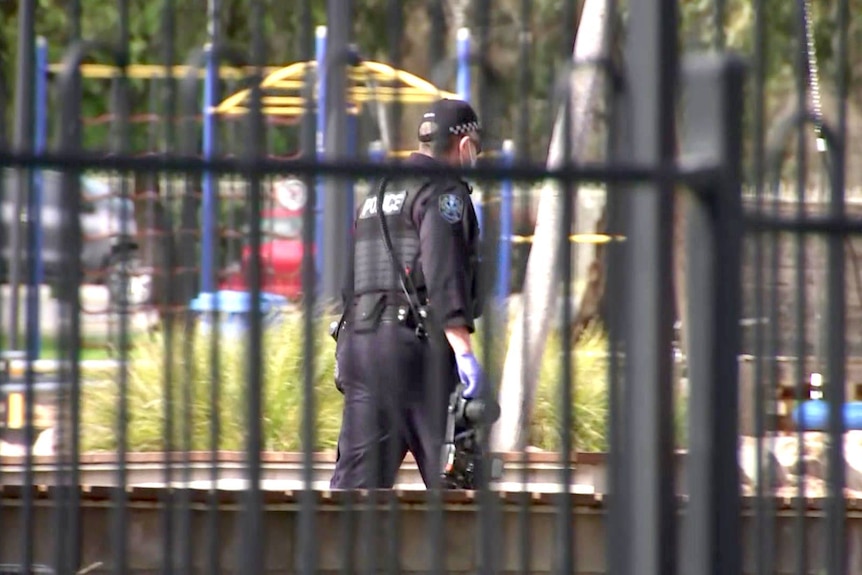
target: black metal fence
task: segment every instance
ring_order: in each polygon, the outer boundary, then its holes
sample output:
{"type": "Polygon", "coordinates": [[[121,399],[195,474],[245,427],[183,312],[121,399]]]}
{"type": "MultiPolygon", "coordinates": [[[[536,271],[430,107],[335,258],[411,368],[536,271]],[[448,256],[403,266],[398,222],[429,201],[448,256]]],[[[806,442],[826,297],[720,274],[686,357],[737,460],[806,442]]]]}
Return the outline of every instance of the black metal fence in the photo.
{"type": "Polygon", "coordinates": [[[372,8],[344,0],[295,2],[289,15],[260,0],[241,4],[248,31],[225,32],[234,4],[210,1],[208,45],[181,55],[183,3],[166,1],[160,11],[158,67],[133,62],[130,2],[118,3],[118,39],[82,36],[81,1],[69,1],[62,60],[40,65],[39,14],[34,2],[19,3],[16,81],[5,67],[1,95],[15,95],[0,120],[1,147],[3,419],[0,438],[0,573],[344,572],[781,573],[860,573],[856,494],[862,468],[856,454],[857,303],[856,221],[848,184],[851,1],[813,15],[807,1],[768,14],[765,0],[754,1],[749,50],[726,50],[726,11],[743,11],[738,3],[715,2],[708,17],[670,0],[632,2],[623,18],[615,2],[491,3],[398,2],[372,8]],[[334,346],[325,330],[337,315],[354,201],[381,176],[407,173],[396,152],[411,149],[416,122],[427,102],[455,90],[455,57],[446,45],[465,15],[478,34],[465,68],[472,71],[473,102],[486,128],[484,157],[475,168],[457,170],[479,190],[485,313],[474,337],[491,382],[484,399],[501,403],[504,417],[483,446],[503,464],[501,476],[482,472],[477,490],[425,489],[408,457],[394,490],[343,492],[328,489],[343,401],[333,382],[334,346]],[[784,87],[771,70],[782,57],[767,42],[780,15],[792,15],[796,32],[773,45],[792,47],[795,89],[784,87]],[[274,69],[267,48],[282,17],[296,39],[298,66],[274,69]],[[714,28],[708,51],[681,49],[681,23],[714,28]],[[386,34],[387,57],[373,57],[353,42],[373,22],[386,34]],[[430,83],[404,75],[407,46],[430,53],[430,83]],[[549,122],[536,118],[537,67],[557,70],[543,91],[549,122]],[[540,41],[539,13],[556,18],[559,48],[540,41]],[[795,94],[793,110],[776,120],[771,101],[795,94]],[[247,294],[211,307],[205,294],[222,290],[247,294]],[[511,358],[520,331],[524,350],[549,349],[542,357],[511,358]],[[508,78],[493,61],[508,50],[518,61],[508,78]],[[827,51],[814,35],[815,21],[834,35],[827,51]],[[544,130],[547,161],[530,134],[544,130]],[[314,24],[326,4],[326,36],[314,24]],[[406,26],[426,24],[422,40],[406,26]],[[324,59],[314,47],[325,37],[324,59]],[[521,379],[536,389],[520,393],[521,379]]]}

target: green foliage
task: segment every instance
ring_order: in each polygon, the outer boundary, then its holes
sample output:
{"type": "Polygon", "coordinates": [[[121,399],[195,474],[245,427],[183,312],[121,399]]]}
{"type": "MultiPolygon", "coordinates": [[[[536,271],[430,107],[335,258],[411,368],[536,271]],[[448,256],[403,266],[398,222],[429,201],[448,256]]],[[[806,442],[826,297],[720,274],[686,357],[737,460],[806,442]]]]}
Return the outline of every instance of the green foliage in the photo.
{"type": "MultiPolygon", "coordinates": [[[[177,337],[167,346],[163,336],[138,340],[130,355],[131,365],[127,375],[128,449],[138,452],[166,450],[165,425],[166,397],[170,406],[172,431],[170,445],[172,449],[208,450],[211,446],[213,417],[213,387],[218,391],[217,419],[220,450],[244,450],[247,425],[247,350],[243,340],[222,340],[214,356],[210,334],[200,333],[191,338],[177,337]],[[164,384],[168,366],[173,384],[167,395],[164,384]]],[[[282,325],[265,332],[263,354],[263,449],[271,451],[302,451],[302,433],[304,367],[302,343],[303,324],[300,314],[290,314],[282,325]]],[[[602,451],[607,449],[608,402],[607,387],[608,360],[605,335],[596,326],[585,333],[573,354],[574,374],[572,392],[573,447],[578,451],[602,451]]],[[[343,401],[334,384],[334,343],[325,332],[329,317],[320,318],[315,326],[314,379],[315,451],[335,448],[341,421],[343,401]]],[[[559,334],[552,333],[542,363],[530,436],[530,445],[548,451],[560,450],[562,421],[560,375],[562,357],[559,334]]],[[[119,381],[84,387],[82,402],[82,445],[84,451],[112,451],[117,449],[119,381]]],[[[505,349],[508,339],[496,338],[495,353],[505,349]]],[[[682,424],[685,411],[678,413],[682,424]]]]}
{"type": "MultiPolygon", "coordinates": [[[[519,63],[520,2],[511,0],[496,2],[490,21],[488,60],[494,72],[483,100],[489,104],[488,121],[490,138],[497,139],[514,136],[523,104],[530,110],[529,146],[535,160],[545,158],[552,123],[551,92],[568,51],[566,37],[572,34],[571,24],[561,21],[562,0],[541,0],[532,4],[530,17],[531,41],[529,48],[529,94],[523,94],[519,63]]],[[[165,64],[170,46],[174,63],[182,63],[207,41],[206,3],[177,0],[171,3],[130,0],[128,26],[130,63],[165,64]],[[168,16],[172,22],[173,42],[166,42],[168,16]],[[165,6],[173,6],[173,14],[165,14],[165,6]]],[[[406,68],[421,76],[430,77],[432,63],[427,62],[427,32],[412,34],[407,29],[391,30],[391,1],[368,0],[354,3],[355,40],[365,56],[387,61],[395,44],[406,68]]],[[[769,117],[786,102],[794,82],[798,24],[797,3],[778,0],[766,0],[764,36],[769,117]]],[[[301,28],[301,9],[284,9],[283,2],[263,0],[265,59],[268,64],[295,62],[314,52],[312,45],[301,45],[309,31],[301,28]]],[[[51,63],[61,62],[73,33],[68,0],[38,0],[35,32],[48,40],[51,63]]],[[[716,38],[714,0],[683,0],[681,4],[681,45],[688,50],[711,46],[716,38]]],[[[837,18],[837,3],[812,2],[817,50],[825,93],[834,85],[837,18]]],[[[121,29],[117,3],[81,0],[80,37],[108,42],[118,41],[121,29]]],[[[728,0],[724,28],[727,46],[750,57],[753,53],[756,21],[751,1],[728,0]]],[[[222,0],[221,34],[224,41],[250,56],[252,42],[250,0],[222,0]]],[[[0,3],[0,71],[10,80],[0,85],[13,86],[17,48],[17,1],[0,3]]],[[[159,81],[133,81],[130,89],[132,115],[167,114],[166,87],[159,81]]],[[[104,117],[111,112],[111,82],[104,80],[84,81],[84,118],[104,117]]],[[[163,121],[133,124],[131,151],[138,152],[175,144],[166,138],[167,125],[163,121]]],[[[296,151],[298,130],[292,126],[271,129],[269,139],[272,153],[283,154],[296,151]]],[[[105,149],[114,146],[108,123],[86,125],[85,144],[90,148],[105,149]]],[[[862,47],[862,19],[850,18],[850,54],[862,47]]],[[[421,0],[403,1],[403,24],[428,7],[421,0]]],[[[326,23],[326,1],[312,1],[313,25],[326,23]]],[[[226,150],[241,138],[225,133],[221,138],[226,150]]],[[[4,112],[11,119],[12,90],[7,88],[4,112]]],[[[441,88],[454,89],[454,73],[443,76],[441,88]]],[[[862,12],[862,0],[851,0],[850,14],[862,12]]],[[[454,43],[448,30],[447,58],[454,57],[454,43]]],[[[225,95],[238,87],[225,80],[220,87],[225,95]]],[[[468,10],[468,23],[476,27],[480,15],[468,10]]],[[[862,70],[857,63],[852,64],[850,85],[862,70]]],[[[94,55],[92,61],[107,63],[105,55],[94,55]]],[[[57,119],[54,114],[50,121],[56,138],[57,119]]],[[[479,68],[474,68],[474,80],[479,78],[479,68]]]]}
{"type": "MultiPolygon", "coordinates": [[[[574,451],[607,451],[607,423],[609,414],[608,389],[607,385],[609,362],[606,337],[598,328],[592,327],[582,337],[572,356],[573,377],[568,389],[571,396],[572,445],[574,451]]],[[[559,333],[552,333],[549,338],[541,368],[540,382],[536,394],[530,444],[546,450],[558,451],[562,446],[562,436],[564,411],[562,377],[563,357],[559,333]]]]}
{"type": "MultiPolygon", "coordinates": [[[[222,338],[214,355],[212,335],[200,332],[191,338],[177,337],[167,346],[163,335],[139,342],[130,355],[131,364],[127,378],[127,402],[129,411],[128,444],[132,451],[160,451],[167,448],[164,438],[166,402],[170,405],[173,449],[208,450],[211,445],[211,425],[216,415],[219,428],[219,448],[223,450],[244,450],[247,425],[248,359],[247,346],[243,340],[222,338]],[[212,389],[218,390],[218,411],[213,414],[212,389]],[[167,367],[173,384],[167,395],[164,388],[167,367]]],[[[283,325],[266,330],[263,343],[263,449],[278,451],[302,450],[303,378],[305,364],[303,359],[302,318],[298,314],[287,315],[283,325]]],[[[340,424],[342,400],[333,383],[334,363],[334,345],[322,321],[316,324],[314,367],[315,449],[334,449],[340,424]]],[[[86,387],[82,399],[82,445],[86,451],[108,451],[117,449],[119,381],[86,387]]]]}

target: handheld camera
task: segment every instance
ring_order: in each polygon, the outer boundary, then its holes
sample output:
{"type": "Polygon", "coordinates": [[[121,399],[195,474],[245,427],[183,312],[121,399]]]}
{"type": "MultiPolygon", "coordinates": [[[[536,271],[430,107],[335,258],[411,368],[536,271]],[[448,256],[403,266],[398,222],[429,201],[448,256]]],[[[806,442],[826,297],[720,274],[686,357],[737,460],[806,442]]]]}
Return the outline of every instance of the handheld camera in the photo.
{"type": "Polygon", "coordinates": [[[483,475],[482,465],[490,464],[490,479],[498,479],[502,472],[502,463],[498,460],[487,460],[483,456],[482,444],[487,427],[496,422],[500,415],[500,406],[495,402],[477,398],[463,398],[464,384],[459,384],[450,396],[442,458],[442,487],[448,489],[476,489],[483,475]]]}

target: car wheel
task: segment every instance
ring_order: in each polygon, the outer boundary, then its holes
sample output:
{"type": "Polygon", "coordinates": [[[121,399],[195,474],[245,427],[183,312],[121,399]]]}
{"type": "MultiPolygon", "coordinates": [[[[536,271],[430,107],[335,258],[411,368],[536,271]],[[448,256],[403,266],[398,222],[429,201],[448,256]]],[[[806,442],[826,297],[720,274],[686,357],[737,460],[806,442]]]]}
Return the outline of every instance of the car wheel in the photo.
{"type": "Polygon", "coordinates": [[[148,304],[152,301],[153,285],[152,274],[145,269],[136,253],[132,251],[124,251],[112,255],[108,264],[107,277],[107,283],[110,299],[110,307],[115,310],[123,308],[134,309],[148,304]]]}

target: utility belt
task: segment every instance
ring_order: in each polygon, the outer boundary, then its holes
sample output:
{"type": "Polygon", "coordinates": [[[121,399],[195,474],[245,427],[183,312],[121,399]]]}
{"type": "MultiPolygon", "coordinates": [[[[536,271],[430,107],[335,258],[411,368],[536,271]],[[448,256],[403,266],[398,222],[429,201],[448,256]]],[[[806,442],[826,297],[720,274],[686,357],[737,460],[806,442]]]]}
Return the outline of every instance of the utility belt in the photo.
{"type": "MultiPolygon", "coordinates": [[[[348,326],[353,333],[367,333],[376,331],[381,323],[395,323],[415,330],[422,325],[422,318],[417,317],[409,304],[404,301],[404,296],[396,292],[374,292],[356,296],[345,312],[338,326],[332,325],[330,333],[336,340],[341,330],[348,326]]],[[[423,300],[422,306],[419,310],[420,314],[425,305],[423,300]]]]}

